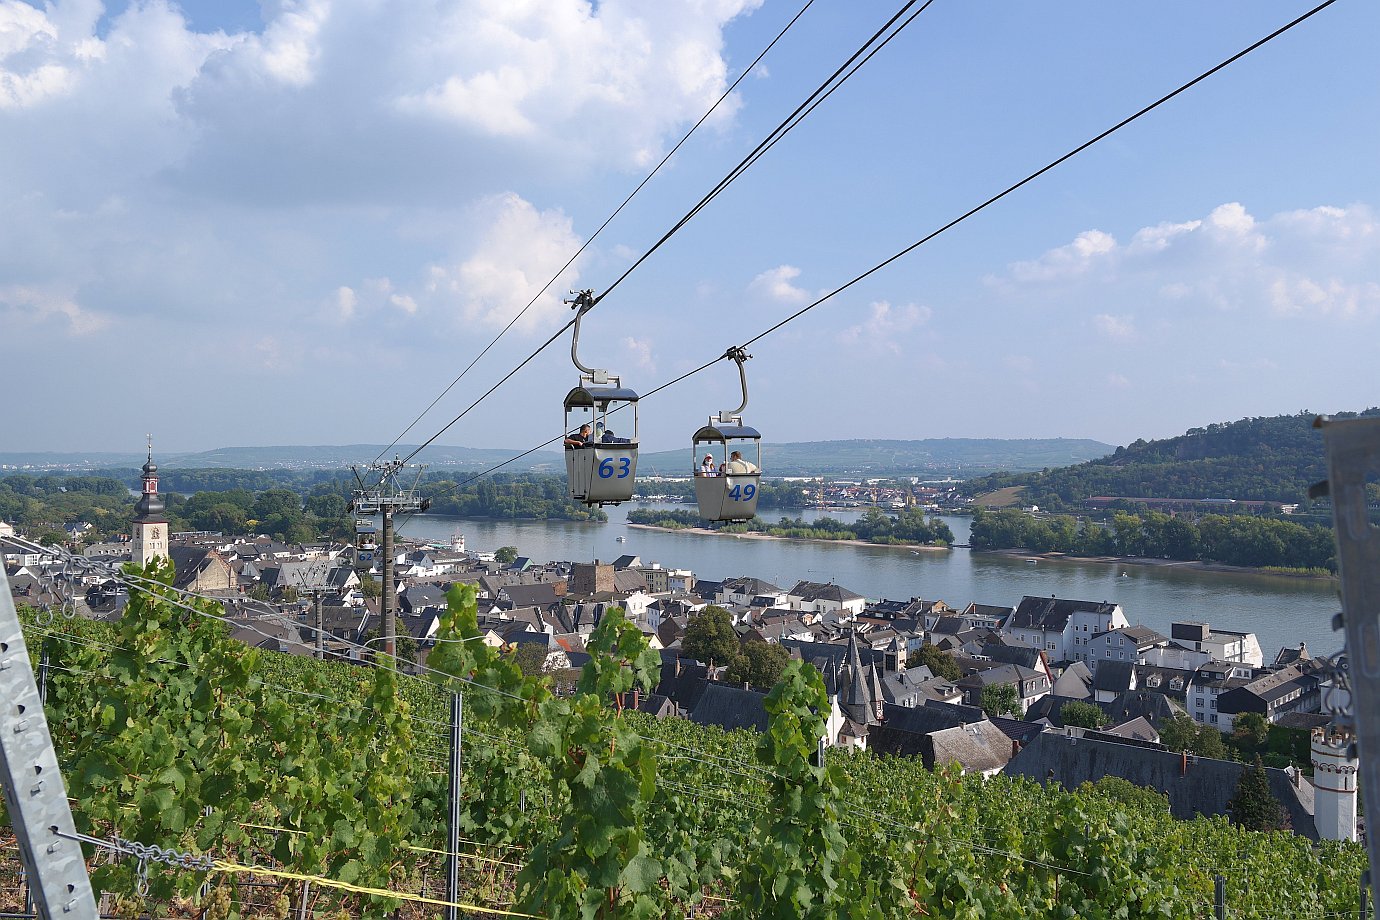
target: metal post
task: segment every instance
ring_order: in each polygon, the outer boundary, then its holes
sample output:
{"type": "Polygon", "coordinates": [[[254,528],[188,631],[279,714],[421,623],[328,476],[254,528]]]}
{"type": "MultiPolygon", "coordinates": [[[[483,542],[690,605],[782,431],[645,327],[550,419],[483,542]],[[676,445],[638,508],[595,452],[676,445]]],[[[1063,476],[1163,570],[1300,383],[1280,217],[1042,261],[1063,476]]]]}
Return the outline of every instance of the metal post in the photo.
{"type": "Polygon", "coordinates": [[[306,920],[308,913],[308,908],[309,882],[303,880],[301,892],[301,899],[299,905],[298,920],[306,920]]]}
{"type": "Polygon", "coordinates": [[[0,568],[0,781],[39,917],[96,918],[98,913],[80,846],[72,837],[75,830],[63,780],[6,574],[0,568]]]}
{"type": "Polygon", "coordinates": [[[381,633],[384,651],[387,658],[385,666],[396,669],[396,628],[394,608],[396,601],[396,593],[394,581],[393,548],[393,512],[391,507],[385,505],[382,509],[383,549],[383,583],[381,599],[381,610],[382,622],[381,633]]]}
{"type": "Polygon", "coordinates": [[[1370,869],[1362,870],[1360,878],[1359,905],[1358,920],[1369,920],[1370,916],[1369,899],[1370,879],[1370,869]]]}
{"type": "Polygon", "coordinates": [[[316,659],[325,660],[324,625],[323,605],[324,593],[320,591],[314,592],[316,620],[316,659]]]}
{"type": "Polygon", "coordinates": [[[1216,920],[1226,920],[1226,902],[1225,879],[1221,874],[1214,874],[1215,892],[1215,914],[1216,920]]]}
{"type": "Polygon", "coordinates": [[[453,903],[445,909],[447,920],[459,920],[459,912],[454,903],[459,900],[458,859],[460,808],[461,788],[463,703],[461,693],[457,691],[452,695],[451,708],[450,787],[447,857],[447,900],[453,903]]]}
{"type": "MultiPolygon", "coordinates": [[[[1319,420],[1325,446],[1329,475],[1327,488],[1332,504],[1343,612],[1342,617],[1351,708],[1359,756],[1358,784],[1367,816],[1380,814],[1380,529],[1369,522],[1367,477],[1380,472],[1380,418],[1369,417],[1344,420],[1319,420]]],[[[1371,866],[1380,864],[1380,833],[1367,834],[1367,849],[1371,866]]]]}

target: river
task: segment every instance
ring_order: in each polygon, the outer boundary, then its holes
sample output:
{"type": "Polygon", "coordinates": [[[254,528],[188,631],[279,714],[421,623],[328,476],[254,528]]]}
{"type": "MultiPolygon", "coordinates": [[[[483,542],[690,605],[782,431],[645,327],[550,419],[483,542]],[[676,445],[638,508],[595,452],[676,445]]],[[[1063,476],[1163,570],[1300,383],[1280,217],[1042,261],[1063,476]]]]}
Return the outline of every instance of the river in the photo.
{"type": "MultiPolygon", "coordinates": [[[[872,599],[938,598],[959,609],[971,602],[1015,606],[1024,595],[1054,595],[1066,598],[1121,603],[1129,619],[1167,635],[1172,621],[1202,619],[1216,628],[1256,632],[1268,663],[1280,648],[1306,642],[1312,654],[1334,652],[1342,643],[1331,631],[1331,617],[1339,609],[1335,584],[1330,580],[1053,560],[1031,564],[1018,557],[973,552],[965,548],[915,554],[904,548],[798,541],[749,539],[630,528],[626,523],[626,510],[643,506],[693,509],[693,505],[629,505],[606,508],[610,521],[603,524],[545,521],[468,520],[434,515],[415,516],[402,527],[403,536],[424,541],[448,540],[457,530],[465,534],[468,550],[489,550],[510,544],[534,560],[611,561],[623,554],[637,554],[644,563],[691,570],[708,580],[755,575],[787,589],[799,580],[835,582],[872,599]]],[[[855,520],[858,511],[791,511],[789,516],[810,519],[826,515],[845,521],[855,520]]],[[[969,518],[945,517],[959,544],[968,542],[969,518]]],[[[767,512],[762,515],[772,521],[785,512],[767,512]]]]}

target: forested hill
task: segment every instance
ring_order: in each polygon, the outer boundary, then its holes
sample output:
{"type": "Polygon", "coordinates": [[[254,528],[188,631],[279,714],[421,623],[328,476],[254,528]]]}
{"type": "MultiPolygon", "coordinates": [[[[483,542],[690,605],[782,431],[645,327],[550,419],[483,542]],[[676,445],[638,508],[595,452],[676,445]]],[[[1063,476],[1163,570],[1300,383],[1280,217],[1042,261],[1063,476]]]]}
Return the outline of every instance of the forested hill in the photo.
{"type": "MultiPolygon", "coordinates": [[[[763,443],[764,471],[772,476],[860,476],[915,475],[931,478],[952,477],[963,478],[999,470],[1033,470],[1082,461],[1108,453],[1113,446],[1088,439],[995,439],[939,438],[916,440],[847,440],[804,442],[778,442],[768,439],[763,443]]],[[[643,453],[639,459],[638,474],[687,475],[694,463],[688,443],[684,449],[643,453]]]]}
{"type": "MultiPolygon", "coordinates": [[[[1020,502],[1054,510],[1079,506],[1091,496],[1119,496],[1141,498],[1222,498],[1287,502],[1305,502],[1308,486],[1326,477],[1321,435],[1311,426],[1316,413],[1302,412],[1295,415],[1253,418],[1195,428],[1178,437],[1151,441],[1139,440],[1105,457],[1066,467],[1025,474],[996,474],[965,482],[965,492],[978,496],[1013,487],[1021,487],[1020,502]]],[[[1336,413],[1335,418],[1380,415],[1380,407],[1359,412],[1336,413]]]]}

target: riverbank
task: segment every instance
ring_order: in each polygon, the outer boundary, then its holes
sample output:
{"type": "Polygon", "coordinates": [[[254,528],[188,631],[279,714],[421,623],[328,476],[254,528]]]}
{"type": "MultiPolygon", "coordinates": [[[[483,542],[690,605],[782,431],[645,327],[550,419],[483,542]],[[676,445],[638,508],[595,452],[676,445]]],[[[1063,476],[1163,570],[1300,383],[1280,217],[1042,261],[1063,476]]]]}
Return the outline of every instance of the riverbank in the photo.
{"type": "Polygon", "coordinates": [[[832,540],[828,539],[787,537],[761,533],[733,533],[701,527],[690,527],[670,528],[647,524],[627,523],[626,527],[670,533],[683,533],[738,538],[743,539],[858,546],[903,549],[915,552],[947,552],[951,547],[920,544],[892,544],[874,543],[862,540],[832,540]]]}
{"type": "Polygon", "coordinates": [[[1100,556],[1078,556],[1055,552],[1039,553],[1019,548],[971,550],[977,553],[1055,562],[1061,561],[1162,569],[1171,568],[1196,572],[1243,575],[1254,575],[1318,581],[1335,580],[1336,576],[1331,574],[1320,574],[1304,571],[1289,571],[1276,568],[1236,566],[1207,562],[1138,557],[1100,556]]]}

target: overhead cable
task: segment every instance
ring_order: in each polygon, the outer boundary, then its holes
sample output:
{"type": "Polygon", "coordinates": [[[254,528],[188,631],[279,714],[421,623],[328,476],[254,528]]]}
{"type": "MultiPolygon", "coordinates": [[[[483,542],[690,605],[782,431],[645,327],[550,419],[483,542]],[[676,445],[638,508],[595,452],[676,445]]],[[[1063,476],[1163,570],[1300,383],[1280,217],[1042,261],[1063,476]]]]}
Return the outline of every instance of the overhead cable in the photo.
{"type": "Polygon", "coordinates": [[[541,297],[594,241],[686,142],[754,70],[766,55],[812,5],[815,0],[808,0],[801,8],[742,72],[713,104],[678,141],[565,263],[533,296],[530,300],[442,391],[374,460],[375,463],[398,443],[475,365],[537,302],[541,297]]]}
{"type": "Polygon", "coordinates": [[[879,40],[918,0],[909,0],[901,8],[782,121],[713,188],[631,265],[593,300],[596,305],[721,193],[778,141],[797,126],[820,102],[856,73],[857,69],[908,25],[934,1],[928,0],[909,18],[878,44],[879,40]],[[864,60],[849,70],[861,56],[864,60]]]}
{"type": "MultiPolygon", "coordinates": [[[[840,85],[855,74],[860,66],[932,4],[933,0],[928,0],[912,15],[888,35],[893,26],[919,0],[909,0],[901,8],[818,87],[760,143],[683,216],[594,300],[591,306],[596,305],[711,202],[779,140],[799,124],[801,120],[840,85]]],[[[403,459],[407,463],[478,405],[503,383],[535,357],[574,323],[572,319],[544,344],[458,415],[403,459]]]]}
{"type": "MultiPolygon", "coordinates": [[[[1151,103],[982,202],[793,313],[736,347],[745,349],[847,290],[1079,154],[1250,53],[1297,26],[1333,4],[1337,0],[1325,0],[1313,8],[1151,103]]],[[[643,394],[640,402],[725,360],[733,350],[732,346],[723,354],[643,394]]],[[[558,436],[453,485],[448,493],[560,440],[558,436]]]]}

